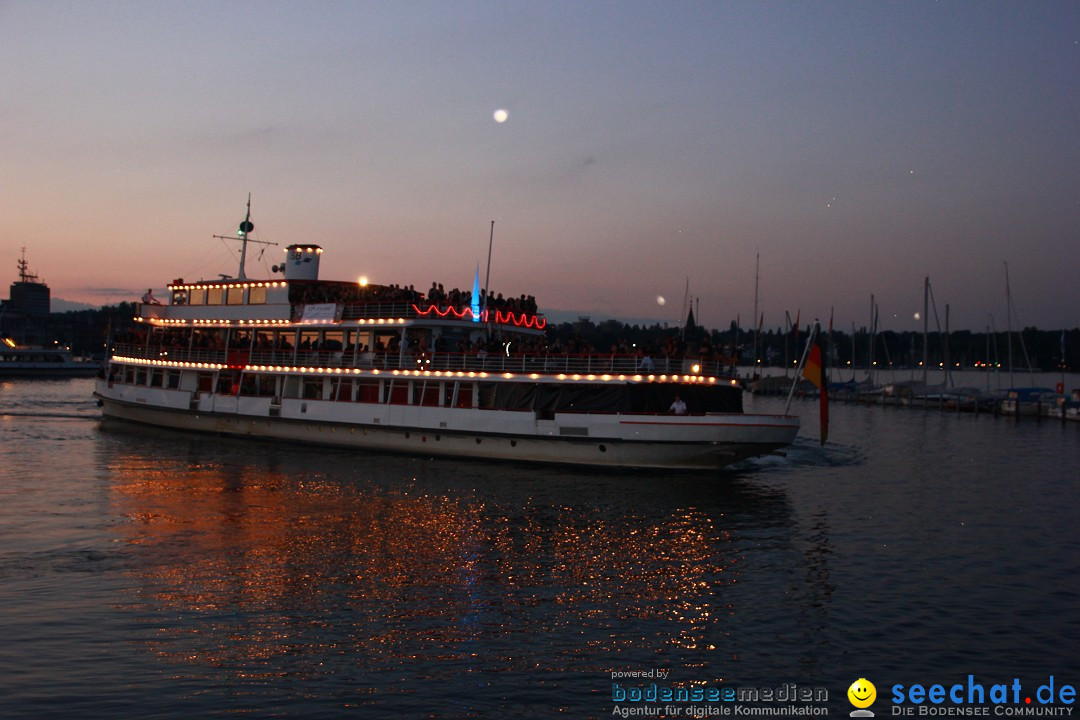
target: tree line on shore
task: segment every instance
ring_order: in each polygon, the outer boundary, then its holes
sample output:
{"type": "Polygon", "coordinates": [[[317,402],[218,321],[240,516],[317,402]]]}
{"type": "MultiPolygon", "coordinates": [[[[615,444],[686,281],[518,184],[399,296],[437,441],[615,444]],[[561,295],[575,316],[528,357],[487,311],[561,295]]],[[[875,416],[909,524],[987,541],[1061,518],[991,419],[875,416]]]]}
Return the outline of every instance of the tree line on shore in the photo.
{"type": "MultiPolygon", "coordinates": [[[[710,329],[692,324],[682,327],[658,323],[651,325],[631,324],[612,319],[595,322],[585,316],[575,321],[548,325],[548,339],[590,346],[595,352],[624,351],[661,354],[674,344],[692,352],[704,343],[721,353],[737,355],[740,366],[784,367],[796,364],[805,346],[809,329],[802,326],[797,333],[779,328],[763,329],[755,334],[754,328],[740,328],[733,321],[727,329],[710,329]]],[[[925,352],[931,368],[946,362],[952,367],[975,368],[985,363],[1007,367],[1011,346],[1012,366],[1019,370],[1033,369],[1046,372],[1080,367],[1080,328],[1049,330],[1027,327],[1017,331],[977,332],[957,329],[948,333],[931,333],[926,337],[925,352]]],[[[866,367],[872,360],[878,367],[917,368],[924,357],[924,338],[922,332],[881,331],[873,335],[863,327],[852,332],[824,330],[831,365],[838,367],[866,367]]],[[[137,303],[121,303],[96,309],[53,313],[42,319],[35,329],[36,336],[70,346],[78,354],[102,356],[110,334],[130,329],[137,311],[137,303]]]]}
{"type": "MultiPolygon", "coordinates": [[[[1007,366],[1011,347],[1013,368],[1026,370],[1029,362],[1033,370],[1050,371],[1080,367],[1080,329],[1062,330],[1040,330],[1033,326],[1018,331],[976,332],[965,330],[927,334],[925,341],[922,332],[878,331],[873,337],[867,328],[856,329],[853,333],[823,328],[823,343],[829,347],[829,363],[839,367],[867,367],[872,361],[878,367],[910,368],[920,366],[925,345],[927,362],[932,368],[948,362],[950,366],[971,369],[986,364],[1007,366]]],[[[650,352],[660,352],[673,336],[682,338],[688,347],[698,346],[703,338],[714,348],[737,354],[740,366],[785,367],[797,364],[808,338],[810,328],[803,326],[797,333],[779,328],[763,329],[755,335],[754,329],[740,328],[733,322],[726,330],[691,327],[673,327],[667,324],[633,325],[616,320],[606,320],[596,323],[583,316],[576,321],[548,326],[548,336],[563,338],[580,337],[601,351],[627,345],[650,352]]]]}

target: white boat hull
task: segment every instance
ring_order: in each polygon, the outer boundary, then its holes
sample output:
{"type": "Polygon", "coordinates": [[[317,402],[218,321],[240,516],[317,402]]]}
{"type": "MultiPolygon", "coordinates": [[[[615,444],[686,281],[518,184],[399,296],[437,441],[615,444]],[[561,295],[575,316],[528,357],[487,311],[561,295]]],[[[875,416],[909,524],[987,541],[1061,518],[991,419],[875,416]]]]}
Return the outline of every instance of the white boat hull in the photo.
{"type": "Polygon", "coordinates": [[[604,413],[556,413],[546,420],[531,412],[429,407],[291,399],[273,407],[269,398],[226,396],[164,389],[115,385],[100,381],[97,392],[105,417],[166,428],[400,453],[606,467],[681,470],[710,470],[790,445],[798,431],[798,418],[771,415],[715,414],[700,416],[669,416],[604,413]]]}

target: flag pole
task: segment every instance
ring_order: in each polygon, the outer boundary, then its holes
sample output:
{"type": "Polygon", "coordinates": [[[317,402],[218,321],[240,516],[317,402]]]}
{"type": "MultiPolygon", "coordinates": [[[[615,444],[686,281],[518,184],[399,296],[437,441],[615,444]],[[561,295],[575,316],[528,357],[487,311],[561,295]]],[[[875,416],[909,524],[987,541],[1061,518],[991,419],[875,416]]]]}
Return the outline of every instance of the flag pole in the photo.
{"type": "Polygon", "coordinates": [[[490,292],[490,273],[493,239],[493,233],[495,221],[493,219],[491,222],[489,238],[489,246],[485,278],[485,285],[482,291],[484,295],[482,305],[481,312],[484,313],[489,309],[487,303],[487,297],[490,292]]]}
{"type": "Polygon", "coordinates": [[[810,348],[815,340],[818,331],[819,323],[815,321],[814,326],[810,333],[800,361],[796,369],[796,373],[787,398],[784,414],[788,414],[795,389],[802,376],[802,371],[809,353],[810,348]]]}

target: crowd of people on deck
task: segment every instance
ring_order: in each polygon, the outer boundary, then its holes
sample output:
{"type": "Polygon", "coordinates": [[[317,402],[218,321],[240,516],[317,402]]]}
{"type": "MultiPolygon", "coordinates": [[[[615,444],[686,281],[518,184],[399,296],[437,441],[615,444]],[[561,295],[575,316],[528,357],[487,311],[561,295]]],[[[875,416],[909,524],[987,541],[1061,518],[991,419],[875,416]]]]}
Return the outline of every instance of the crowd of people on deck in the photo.
{"type": "MultiPolygon", "coordinates": [[[[463,290],[456,288],[446,291],[441,283],[433,282],[427,294],[425,299],[429,304],[439,308],[454,308],[460,312],[471,307],[472,295],[471,290],[463,290]]],[[[502,293],[488,293],[486,307],[489,310],[508,311],[520,314],[535,315],[538,309],[535,298],[531,295],[522,294],[518,297],[504,297],[502,293]]]]}
{"type": "MultiPolygon", "coordinates": [[[[472,291],[455,288],[446,291],[441,283],[434,282],[426,294],[416,290],[414,285],[360,285],[352,283],[291,283],[289,301],[294,304],[345,303],[409,303],[416,304],[423,309],[433,306],[440,309],[453,308],[460,313],[472,307],[472,291]]],[[[534,296],[522,294],[517,297],[504,297],[502,293],[493,293],[487,295],[486,309],[518,314],[535,315],[539,312],[534,296]]]]}

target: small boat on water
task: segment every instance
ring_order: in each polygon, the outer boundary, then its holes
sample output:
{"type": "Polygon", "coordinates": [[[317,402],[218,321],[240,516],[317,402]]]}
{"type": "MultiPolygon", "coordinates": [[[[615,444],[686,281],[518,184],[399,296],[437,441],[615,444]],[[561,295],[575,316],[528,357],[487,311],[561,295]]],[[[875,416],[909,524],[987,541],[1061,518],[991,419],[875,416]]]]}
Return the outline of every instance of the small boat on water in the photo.
{"type": "Polygon", "coordinates": [[[1057,406],[1059,395],[1054,389],[1042,387],[1020,387],[1007,389],[1005,397],[1000,406],[1001,414],[1012,416],[1036,416],[1045,415],[1047,410],[1057,406]]]}
{"type": "Polygon", "coordinates": [[[1068,395],[1062,394],[1058,395],[1054,404],[1046,408],[1045,412],[1047,417],[1063,420],[1080,421],[1080,389],[1073,389],[1068,395]]]}
{"type": "Polygon", "coordinates": [[[68,348],[59,346],[51,348],[21,346],[6,337],[0,344],[0,377],[10,378],[15,377],[44,378],[87,377],[98,373],[102,367],[100,363],[90,360],[75,358],[68,348]]]}
{"type": "MultiPolygon", "coordinates": [[[[435,287],[425,295],[402,287],[322,280],[318,276],[323,249],[309,243],[288,246],[281,279],[248,280],[242,261],[237,277],[211,281],[171,282],[167,304],[141,303],[135,333],[117,343],[95,391],[105,417],[163,427],[277,440],[417,454],[622,468],[711,470],[751,457],[772,453],[792,443],[799,430],[797,416],[743,413],[742,389],[723,373],[722,363],[682,357],[646,358],[613,354],[568,354],[547,346],[544,319],[530,296],[507,300],[483,290],[443,292],[435,287]]],[[[239,229],[244,243],[253,226],[247,218],[239,229]]]]}

